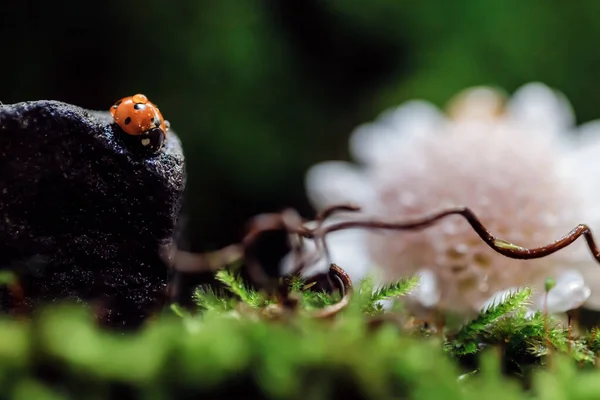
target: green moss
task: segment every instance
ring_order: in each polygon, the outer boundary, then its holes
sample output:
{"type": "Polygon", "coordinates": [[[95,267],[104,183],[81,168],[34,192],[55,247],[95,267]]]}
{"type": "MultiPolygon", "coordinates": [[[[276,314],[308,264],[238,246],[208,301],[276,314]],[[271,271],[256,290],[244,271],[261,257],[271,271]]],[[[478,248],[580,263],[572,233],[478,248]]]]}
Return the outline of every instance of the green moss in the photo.
{"type": "MultiPolygon", "coordinates": [[[[175,307],[137,332],[125,334],[100,330],[87,310],[70,305],[56,305],[42,311],[30,322],[18,322],[8,319],[0,320],[0,399],[97,399],[120,398],[151,399],[236,397],[240,398],[307,399],[349,398],[354,399],[494,399],[580,399],[599,394],[600,371],[580,365],[592,365],[599,346],[596,331],[575,339],[568,350],[566,329],[553,319],[546,321],[543,314],[525,315],[530,290],[517,292],[491,307],[456,332],[435,333],[419,327],[410,330],[387,321],[375,330],[366,322],[372,317],[376,302],[393,295],[404,294],[415,282],[409,279],[375,291],[370,280],[365,280],[355,292],[348,307],[332,321],[310,319],[309,314],[300,312],[293,318],[277,322],[245,317],[236,303],[247,302],[255,309],[267,304],[263,295],[240,283],[235,275],[221,275],[226,288],[237,288],[236,298],[212,291],[198,291],[196,295],[203,312],[190,314],[175,307]],[[507,373],[507,362],[519,365],[518,373],[507,373]],[[476,358],[473,365],[463,363],[465,355],[476,358]]],[[[301,296],[300,307],[310,309],[332,304],[340,298],[338,293],[312,292],[306,282],[291,280],[291,288],[301,296]]]]}

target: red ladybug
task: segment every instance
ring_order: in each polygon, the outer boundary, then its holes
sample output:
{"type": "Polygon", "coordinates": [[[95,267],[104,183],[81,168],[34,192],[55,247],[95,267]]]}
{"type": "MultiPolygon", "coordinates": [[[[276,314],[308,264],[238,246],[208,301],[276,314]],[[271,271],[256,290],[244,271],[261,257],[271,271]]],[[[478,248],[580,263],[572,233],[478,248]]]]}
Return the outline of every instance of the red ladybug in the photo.
{"type": "Polygon", "coordinates": [[[110,111],[115,121],[124,132],[132,136],[137,137],[143,147],[153,151],[158,151],[162,146],[169,129],[169,124],[163,117],[157,106],[148,100],[146,96],[142,94],[136,94],[133,96],[126,97],[118,101],[111,107],[110,111]]]}

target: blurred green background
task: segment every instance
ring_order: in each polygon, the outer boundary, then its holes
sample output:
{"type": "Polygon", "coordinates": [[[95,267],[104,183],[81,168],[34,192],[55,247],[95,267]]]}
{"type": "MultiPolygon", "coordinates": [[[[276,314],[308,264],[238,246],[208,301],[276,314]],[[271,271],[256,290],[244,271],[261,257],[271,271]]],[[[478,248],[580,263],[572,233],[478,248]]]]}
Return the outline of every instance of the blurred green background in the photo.
{"type": "Polygon", "coordinates": [[[384,0],[198,0],[126,2],[113,0],[99,2],[2,0],[0,7],[1,58],[0,67],[0,101],[6,103],[42,99],[62,100],[92,109],[107,109],[115,100],[141,91],[157,104],[183,141],[189,174],[186,210],[189,248],[200,252],[240,239],[246,219],[257,213],[295,207],[308,217],[312,212],[304,193],[304,173],[311,164],[328,159],[347,159],[347,137],[355,126],[371,120],[384,109],[411,98],[424,98],[442,106],[453,94],[470,85],[493,84],[510,91],[527,82],[537,79],[564,92],[574,105],[579,123],[600,117],[599,73],[600,3],[596,0],[569,2],[562,0],[438,0],[416,1],[384,0]]]}

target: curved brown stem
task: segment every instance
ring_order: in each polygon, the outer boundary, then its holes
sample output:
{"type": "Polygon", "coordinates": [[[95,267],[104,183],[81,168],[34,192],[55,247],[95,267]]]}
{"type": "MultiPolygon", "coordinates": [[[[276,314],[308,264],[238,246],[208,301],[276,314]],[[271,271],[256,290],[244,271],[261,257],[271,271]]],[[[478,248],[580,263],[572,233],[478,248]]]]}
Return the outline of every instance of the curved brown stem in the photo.
{"type": "MultiPolygon", "coordinates": [[[[325,209],[320,213],[318,215],[316,219],[317,225],[314,229],[315,232],[319,232],[323,230],[323,226],[326,219],[335,214],[341,212],[357,212],[361,210],[359,206],[351,204],[344,204],[338,205],[331,206],[325,209]]],[[[315,242],[317,246],[317,253],[315,262],[321,258],[321,253],[325,257],[328,264],[332,266],[332,261],[326,239],[326,234],[322,234],[319,238],[315,238],[315,242]]]]}
{"type": "Polygon", "coordinates": [[[318,310],[310,314],[311,317],[319,319],[326,319],[335,315],[344,309],[349,303],[352,291],[352,282],[350,276],[341,268],[335,264],[330,264],[330,271],[339,282],[341,282],[340,288],[340,292],[342,295],[342,299],[337,303],[318,310]]]}
{"type": "Polygon", "coordinates": [[[241,245],[231,245],[220,251],[203,255],[177,251],[173,259],[173,263],[176,269],[182,271],[215,270],[234,259],[240,258],[243,251],[261,234],[267,231],[285,229],[291,234],[317,241],[317,252],[310,257],[301,257],[301,245],[291,246],[299,261],[293,272],[299,272],[309,261],[316,262],[327,250],[327,246],[323,245],[325,236],[329,233],[342,230],[354,228],[392,230],[413,230],[424,229],[431,226],[440,220],[452,215],[461,215],[485,243],[498,253],[510,258],[519,259],[532,259],[545,257],[558,251],[568,246],[583,235],[594,258],[600,263],[600,250],[597,245],[591,230],[587,225],[581,224],[559,239],[549,244],[533,248],[526,248],[494,237],[471,210],[466,207],[451,208],[409,221],[397,222],[390,222],[375,220],[351,220],[335,223],[326,227],[322,227],[324,218],[338,211],[359,211],[358,207],[351,205],[341,205],[332,207],[322,212],[316,227],[312,229],[302,225],[300,217],[291,219],[283,213],[265,214],[259,215],[252,220],[251,228],[243,241],[241,245]]]}
{"type": "MultiPolygon", "coordinates": [[[[308,317],[318,319],[326,319],[331,318],[344,309],[349,303],[352,291],[352,282],[350,277],[343,269],[333,263],[330,267],[329,273],[333,274],[336,280],[340,282],[339,290],[342,294],[341,300],[336,303],[308,313],[308,317]]],[[[293,315],[298,311],[296,307],[288,307],[283,301],[278,303],[269,305],[260,309],[253,308],[244,303],[239,303],[237,309],[240,313],[257,316],[270,320],[281,320],[293,315]]]]}
{"type": "MultiPolygon", "coordinates": [[[[320,213],[316,221],[316,227],[312,229],[306,227],[298,214],[292,210],[286,210],[281,213],[262,214],[252,219],[248,233],[243,239],[241,244],[229,246],[221,251],[231,256],[218,255],[218,252],[213,253],[213,262],[208,262],[208,255],[191,255],[181,251],[174,261],[175,269],[181,270],[186,258],[195,260],[189,264],[196,264],[195,270],[199,270],[198,266],[204,266],[208,269],[217,269],[219,265],[224,266],[225,262],[236,257],[245,259],[248,272],[253,280],[260,285],[269,282],[269,278],[263,270],[259,262],[249,250],[257,238],[266,231],[283,230],[288,233],[295,263],[292,269],[292,275],[300,274],[304,267],[328,255],[327,245],[325,239],[327,234],[337,231],[355,228],[382,230],[415,230],[424,229],[433,225],[441,219],[454,215],[458,215],[464,218],[483,241],[496,252],[509,258],[526,260],[545,257],[567,247],[580,237],[584,237],[591,252],[596,261],[600,262],[600,253],[591,230],[587,225],[580,224],[564,236],[549,244],[533,248],[525,248],[494,237],[472,211],[466,207],[451,208],[410,220],[397,222],[388,222],[375,219],[365,219],[347,220],[324,226],[325,219],[339,211],[360,211],[359,207],[349,204],[332,206],[320,213]],[[309,254],[303,254],[302,238],[315,240],[316,251],[309,254]]],[[[344,289],[342,302],[318,311],[315,315],[318,318],[327,318],[345,307],[352,284],[348,276],[338,267],[332,264],[331,271],[334,271],[334,278],[343,282],[340,286],[344,289]]]]}
{"type": "Polygon", "coordinates": [[[229,245],[219,250],[202,254],[193,253],[176,249],[170,260],[170,264],[179,272],[205,272],[216,271],[227,265],[242,259],[243,255],[243,249],[238,245],[229,245]]]}
{"type": "Polygon", "coordinates": [[[334,205],[326,208],[319,213],[315,219],[320,227],[324,221],[332,215],[336,213],[345,211],[348,212],[356,212],[362,210],[358,205],[350,204],[342,204],[340,205],[334,205]]]}
{"type": "MultiPolygon", "coordinates": [[[[300,235],[290,233],[288,236],[288,239],[291,250],[291,255],[296,263],[301,265],[302,261],[304,247],[304,243],[300,235]]],[[[282,212],[282,220],[283,224],[288,232],[292,232],[298,227],[302,227],[302,219],[298,213],[294,210],[289,209],[282,212]]]]}
{"type": "Polygon", "coordinates": [[[497,252],[507,257],[517,259],[532,259],[545,257],[558,251],[568,246],[583,235],[591,252],[595,259],[600,263],[600,253],[590,228],[584,224],[580,224],[563,237],[549,244],[533,248],[525,248],[494,237],[485,227],[473,212],[468,207],[460,207],[445,210],[410,221],[394,223],[374,220],[352,221],[346,221],[334,224],[324,229],[324,234],[345,229],[356,228],[395,230],[414,230],[427,228],[443,218],[453,215],[459,215],[464,217],[481,239],[490,247],[497,252]]]}
{"type": "Polygon", "coordinates": [[[350,277],[342,268],[335,264],[330,264],[330,273],[334,273],[333,274],[341,284],[339,289],[343,297],[351,293],[352,289],[352,281],[350,277]]]}

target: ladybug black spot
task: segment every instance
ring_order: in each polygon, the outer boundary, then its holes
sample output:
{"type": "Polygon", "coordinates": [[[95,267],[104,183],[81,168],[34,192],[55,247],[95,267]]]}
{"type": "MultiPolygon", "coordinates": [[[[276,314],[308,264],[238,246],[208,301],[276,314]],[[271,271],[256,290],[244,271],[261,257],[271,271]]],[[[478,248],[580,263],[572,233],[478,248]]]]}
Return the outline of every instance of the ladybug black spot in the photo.
{"type": "Polygon", "coordinates": [[[146,105],[141,103],[138,103],[134,104],[134,109],[137,110],[142,110],[146,108],[146,105]]]}
{"type": "Polygon", "coordinates": [[[124,122],[126,126],[127,125],[131,123],[131,118],[129,117],[127,117],[124,122]]]}

